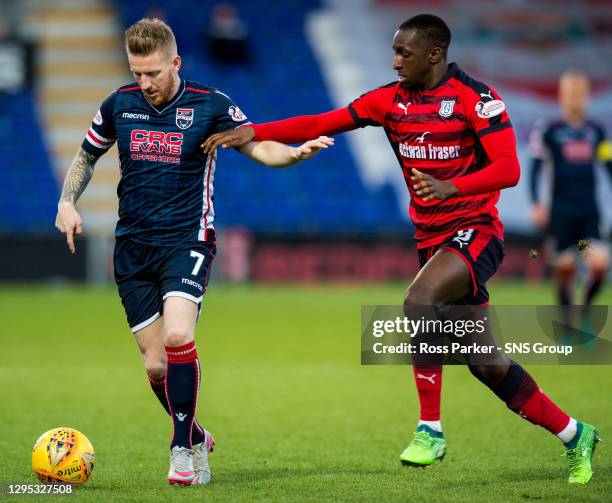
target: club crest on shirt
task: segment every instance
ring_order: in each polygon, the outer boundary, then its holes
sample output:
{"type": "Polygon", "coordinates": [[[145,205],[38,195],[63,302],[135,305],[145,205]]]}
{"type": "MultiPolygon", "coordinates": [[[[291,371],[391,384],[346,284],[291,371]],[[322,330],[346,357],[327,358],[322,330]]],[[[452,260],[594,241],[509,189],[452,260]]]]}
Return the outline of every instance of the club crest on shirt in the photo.
{"type": "Polygon", "coordinates": [[[246,117],[240,109],[239,107],[231,105],[228,110],[228,113],[232,120],[236,122],[240,122],[246,120],[246,117]]]}
{"type": "Polygon", "coordinates": [[[450,117],[453,113],[454,107],[456,100],[442,100],[440,104],[439,115],[446,118],[450,117]]]}
{"type": "Polygon", "coordinates": [[[194,109],[181,108],[177,108],[176,113],[176,125],[181,129],[187,129],[193,124],[194,109]]]}
{"type": "Polygon", "coordinates": [[[101,114],[101,110],[99,109],[95,115],[93,121],[93,123],[99,126],[102,125],[103,121],[102,115],[101,114]]]}

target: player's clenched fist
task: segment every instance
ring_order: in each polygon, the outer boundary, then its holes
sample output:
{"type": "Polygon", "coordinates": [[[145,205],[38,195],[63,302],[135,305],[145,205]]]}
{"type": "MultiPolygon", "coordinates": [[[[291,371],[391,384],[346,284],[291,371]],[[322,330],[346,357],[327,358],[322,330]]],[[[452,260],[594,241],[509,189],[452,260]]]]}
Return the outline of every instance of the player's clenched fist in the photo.
{"type": "Polygon", "coordinates": [[[256,134],[251,126],[243,126],[229,131],[217,133],[209,136],[201,146],[205,154],[211,154],[220,146],[225,149],[235,147],[239,147],[243,146],[252,140],[256,134]]]}
{"type": "Polygon", "coordinates": [[[412,187],[417,195],[422,197],[424,202],[436,199],[441,200],[445,200],[458,194],[458,188],[451,182],[437,179],[430,175],[425,174],[414,168],[412,169],[413,175],[411,177],[412,187]]]}
{"type": "Polygon", "coordinates": [[[82,234],[82,223],[81,218],[73,203],[68,201],[63,201],[58,204],[58,212],[56,218],[55,225],[62,233],[66,234],[67,244],[72,254],[74,254],[76,250],[74,242],[74,236],[82,234]]]}

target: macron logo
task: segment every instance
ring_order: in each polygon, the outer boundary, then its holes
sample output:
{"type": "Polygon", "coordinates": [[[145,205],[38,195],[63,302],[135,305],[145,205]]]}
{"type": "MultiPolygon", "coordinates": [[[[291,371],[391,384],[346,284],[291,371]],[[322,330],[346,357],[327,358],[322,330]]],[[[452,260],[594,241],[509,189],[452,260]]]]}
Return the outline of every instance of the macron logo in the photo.
{"type": "Polygon", "coordinates": [[[150,116],[145,114],[131,113],[126,112],[122,114],[122,118],[134,119],[143,120],[149,120],[150,116]]]}
{"type": "Polygon", "coordinates": [[[182,284],[186,284],[190,286],[192,286],[196,288],[201,292],[203,292],[203,286],[198,283],[197,282],[187,278],[181,278],[181,282],[182,284]]]}
{"type": "Polygon", "coordinates": [[[187,416],[187,414],[183,413],[175,413],[176,416],[180,422],[183,422],[187,416]]]}

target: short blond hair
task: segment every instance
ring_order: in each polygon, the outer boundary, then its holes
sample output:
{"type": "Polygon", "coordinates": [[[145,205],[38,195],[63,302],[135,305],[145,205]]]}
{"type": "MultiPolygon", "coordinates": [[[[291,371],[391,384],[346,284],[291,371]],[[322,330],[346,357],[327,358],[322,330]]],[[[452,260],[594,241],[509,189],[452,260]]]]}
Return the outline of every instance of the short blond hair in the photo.
{"type": "Polygon", "coordinates": [[[571,68],[564,71],[561,75],[559,80],[561,81],[569,79],[578,79],[583,80],[590,88],[590,80],[587,74],[575,68],[571,68]]]}
{"type": "Polygon", "coordinates": [[[170,57],[174,56],[177,51],[176,39],[172,30],[165,22],[157,18],[143,18],[128,28],[125,32],[125,47],[128,54],[140,56],[147,56],[158,50],[160,50],[170,57]]]}

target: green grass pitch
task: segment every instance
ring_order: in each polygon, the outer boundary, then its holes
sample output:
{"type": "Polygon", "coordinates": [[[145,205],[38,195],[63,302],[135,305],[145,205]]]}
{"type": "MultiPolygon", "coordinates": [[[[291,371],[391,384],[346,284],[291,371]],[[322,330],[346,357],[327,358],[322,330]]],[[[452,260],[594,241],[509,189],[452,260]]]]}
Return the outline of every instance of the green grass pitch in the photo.
{"type": "MultiPolygon", "coordinates": [[[[40,433],[56,426],[73,426],[87,435],[96,449],[97,463],[91,480],[78,491],[74,501],[366,501],[611,501],[612,485],[612,406],[610,400],[612,366],[529,367],[541,387],[569,413],[597,425],[603,438],[594,458],[594,478],[588,487],[568,486],[562,446],[555,437],[508,411],[491,392],[477,382],[464,367],[447,367],[444,375],[442,419],[449,447],[445,461],[425,470],[400,467],[399,454],[408,443],[417,420],[417,399],[409,367],[364,367],[360,365],[360,304],[395,304],[401,300],[405,285],[236,287],[211,284],[197,338],[203,373],[198,419],[216,435],[217,449],[210,459],[215,482],[207,487],[168,487],[166,480],[171,425],[149,388],[115,289],[1,287],[2,339],[0,374],[2,432],[0,436],[0,484],[37,482],[30,469],[31,447],[40,433]]],[[[548,285],[496,282],[490,289],[497,304],[552,303],[552,293],[548,285]]],[[[612,289],[608,289],[598,302],[612,304],[612,289]]]]}

